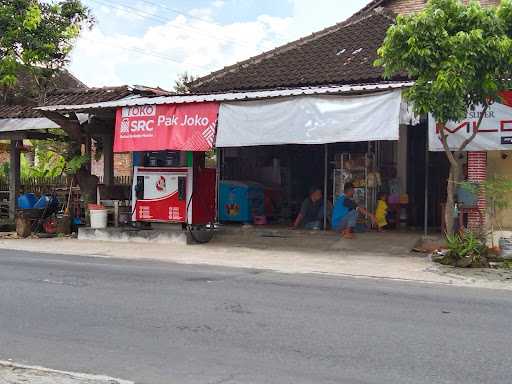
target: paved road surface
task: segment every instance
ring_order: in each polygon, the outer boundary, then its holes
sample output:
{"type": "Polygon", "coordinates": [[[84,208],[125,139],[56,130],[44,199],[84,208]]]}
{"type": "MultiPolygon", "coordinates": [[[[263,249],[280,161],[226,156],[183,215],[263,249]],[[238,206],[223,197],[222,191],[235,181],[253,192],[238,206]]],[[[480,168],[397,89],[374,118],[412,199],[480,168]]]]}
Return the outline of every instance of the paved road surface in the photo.
{"type": "Polygon", "coordinates": [[[286,275],[259,271],[66,256],[56,256],[8,251],[0,251],[0,358],[58,369],[110,375],[143,383],[294,383],[373,383],[377,384],[422,383],[512,383],[512,296],[510,292],[404,283],[399,282],[300,275],[286,275]]]}

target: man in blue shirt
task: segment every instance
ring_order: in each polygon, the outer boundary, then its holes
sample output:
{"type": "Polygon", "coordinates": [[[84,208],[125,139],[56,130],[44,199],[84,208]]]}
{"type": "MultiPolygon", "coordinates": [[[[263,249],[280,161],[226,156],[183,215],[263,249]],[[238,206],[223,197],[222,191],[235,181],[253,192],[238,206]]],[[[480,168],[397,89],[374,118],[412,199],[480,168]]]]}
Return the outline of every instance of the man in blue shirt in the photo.
{"type": "Polygon", "coordinates": [[[358,213],[360,213],[371,219],[372,223],[375,223],[375,216],[369,212],[364,208],[357,205],[357,204],[353,199],[354,189],[351,183],[347,183],[344,187],[344,193],[338,197],[334,205],[332,221],[332,228],[337,231],[340,231],[344,238],[353,239],[354,237],[353,233],[357,222],[358,213]]]}

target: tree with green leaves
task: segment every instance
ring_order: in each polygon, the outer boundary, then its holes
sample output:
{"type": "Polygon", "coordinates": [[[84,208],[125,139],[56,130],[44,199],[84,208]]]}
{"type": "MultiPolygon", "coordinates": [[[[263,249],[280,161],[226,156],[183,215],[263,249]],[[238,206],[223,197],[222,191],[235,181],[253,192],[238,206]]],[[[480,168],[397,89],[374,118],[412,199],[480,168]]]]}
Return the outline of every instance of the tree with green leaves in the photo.
{"type": "Polygon", "coordinates": [[[195,80],[196,80],[196,76],[191,75],[186,71],[178,75],[178,77],[175,81],[174,87],[174,91],[180,94],[186,94],[191,92],[189,85],[191,83],[195,80]]]}
{"type": "Polygon", "coordinates": [[[413,105],[415,112],[421,115],[431,113],[438,123],[440,128],[439,136],[450,164],[445,215],[448,235],[453,232],[453,215],[456,186],[460,181],[461,168],[460,159],[467,146],[475,137],[487,110],[498,97],[499,93],[511,87],[512,69],[512,0],[502,0],[499,7],[483,7],[476,1],[470,1],[467,6],[458,0],[430,0],[421,12],[407,16],[398,16],[395,24],[389,28],[382,46],[378,51],[379,58],[375,64],[384,67],[384,75],[388,78],[400,73],[407,73],[414,81],[414,85],[405,92],[405,96],[413,105]],[[448,121],[460,121],[466,118],[468,110],[476,110],[480,111],[480,117],[474,132],[454,151],[448,145],[449,132],[445,129],[448,121]]]}
{"type": "MultiPolygon", "coordinates": [[[[14,99],[30,100],[34,103],[43,103],[48,90],[54,86],[54,81],[58,78],[69,61],[70,53],[81,31],[92,26],[94,21],[89,9],[79,0],[1,0],[0,5],[0,94],[5,102],[14,99]]],[[[55,133],[65,133],[62,137],[62,143],[49,141],[52,147],[59,148],[55,153],[64,157],[63,169],[76,174],[83,195],[92,195],[92,191],[95,187],[90,171],[90,165],[87,156],[82,153],[85,137],[79,123],[65,124],[63,119],[62,129],[55,133]]]]}
{"type": "Polygon", "coordinates": [[[83,28],[91,27],[94,20],[89,11],[79,0],[48,1],[36,0],[1,0],[0,5],[0,91],[5,100],[7,94],[14,92],[24,92],[26,97],[30,97],[40,101],[44,100],[47,89],[54,79],[69,61],[69,55],[76,39],[83,28]],[[28,76],[31,84],[35,84],[35,89],[31,89],[23,84],[19,84],[28,76]]]}

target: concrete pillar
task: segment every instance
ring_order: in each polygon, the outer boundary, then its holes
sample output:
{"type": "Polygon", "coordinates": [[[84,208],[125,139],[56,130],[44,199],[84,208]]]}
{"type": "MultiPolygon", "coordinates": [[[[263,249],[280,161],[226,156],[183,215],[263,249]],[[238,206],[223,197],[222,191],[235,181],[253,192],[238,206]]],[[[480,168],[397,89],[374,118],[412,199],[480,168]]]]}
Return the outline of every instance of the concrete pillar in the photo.
{"type": "Polygon", "coordinates": [[[9,177],[9,218],[14,219],[16,215],[17,203],[17,196],[19,192],[21,182],[20,181],[20,175],[21,171],[20,166],[20,149],[22,145],[22,140],[11,140],[10,145],[10,154],[9,177]]]}
{"type": "Polygon", "coordinates": [[[113,141],[113,136],[109,135],[103,137],[103,150],[104,162],[103,183],[106,185],[112,185],[114,181],[114,164],[113,141]]]}

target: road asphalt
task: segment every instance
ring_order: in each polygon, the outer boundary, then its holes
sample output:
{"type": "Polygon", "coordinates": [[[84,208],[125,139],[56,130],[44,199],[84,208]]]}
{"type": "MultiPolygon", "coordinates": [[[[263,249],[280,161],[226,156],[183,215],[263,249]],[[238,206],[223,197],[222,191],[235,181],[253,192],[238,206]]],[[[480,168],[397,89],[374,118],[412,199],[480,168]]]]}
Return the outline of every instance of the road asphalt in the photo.
{"type": "Polygon", "coordinates": [[[236,269],[155,262],[41,254],[1,250],[0,255],[0,359],[64,370],[113,376],[141,383],[169,384],[228,383],[353,383],[357,384],[444,383],[510,383],[512,379],[512,333],[509,328],[512,317],[512,295],[508,291],[443,286],[372,279],[358,279],[327,276],[283,274],[253,269],[236,269]]]}

